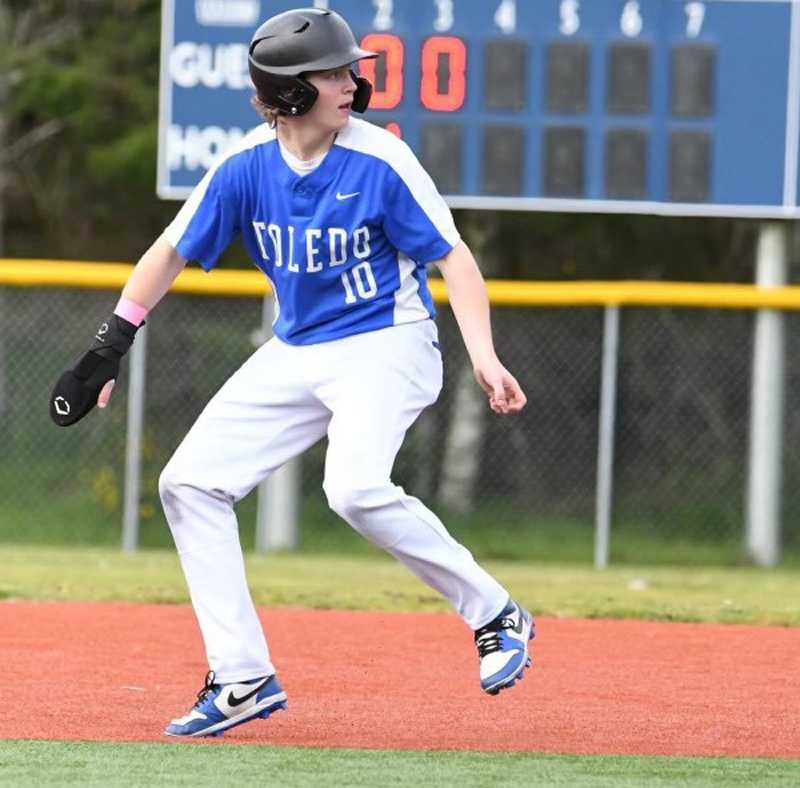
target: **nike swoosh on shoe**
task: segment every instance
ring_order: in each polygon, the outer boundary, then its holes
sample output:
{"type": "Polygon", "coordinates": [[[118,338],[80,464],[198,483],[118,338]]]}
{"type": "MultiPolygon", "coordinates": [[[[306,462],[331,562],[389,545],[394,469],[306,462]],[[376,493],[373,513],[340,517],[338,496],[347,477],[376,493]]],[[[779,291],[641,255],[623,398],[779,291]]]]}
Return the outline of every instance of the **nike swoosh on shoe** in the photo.
{"type": "Polygon", "coordinates": [[[227,699],[227,704],[232,707],[235,707],[240,705],[257,694],[265,685],[271,677],[266,677],[250,692],[240,697],[236,697],[232,689],[227,699]]]}

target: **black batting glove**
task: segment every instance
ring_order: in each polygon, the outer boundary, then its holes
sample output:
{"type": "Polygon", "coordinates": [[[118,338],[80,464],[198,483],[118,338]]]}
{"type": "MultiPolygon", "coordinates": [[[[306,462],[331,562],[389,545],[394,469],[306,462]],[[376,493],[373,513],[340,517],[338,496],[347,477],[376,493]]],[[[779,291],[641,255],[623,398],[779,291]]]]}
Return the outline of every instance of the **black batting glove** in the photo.
{"type": "Polygon", "coordinates": [[[121,359],[132,345],[138,327],[115,314],[100,326],[89,349],[81,358],[73,368],[63,373],[56,384],[50,399],[50,414],[53,421],[60,426],[69,426],[80,420],[96,405],[100,391],[108,381],[118,379],[121,359]]]}

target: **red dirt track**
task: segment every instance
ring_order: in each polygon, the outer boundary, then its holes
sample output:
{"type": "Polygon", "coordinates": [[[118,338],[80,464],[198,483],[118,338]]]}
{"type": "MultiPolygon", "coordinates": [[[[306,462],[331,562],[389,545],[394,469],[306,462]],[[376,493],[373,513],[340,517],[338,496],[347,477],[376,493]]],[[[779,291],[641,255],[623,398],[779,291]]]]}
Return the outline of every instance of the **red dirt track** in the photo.
{"type": "MultiPolygon", "coordinates": [[[[800,630],[784,628],[539,619],[533,666],[521,684],[493,698],[479,691],[476,656],[469,631],[454,615],[408,614],[276,609],[261,612],[280,679],[289,697],[289,711],[236,728],[219,741],[264,744],[375,748],[502,750],[575,753],[800,757],[800,630]]],[[[187,712],[207,670],[199,635],[190,606],[8,602],[0,604],[0,659],[6,684],[16,699],[14,714],[0,716],[0,739],[146,740],[175,741],[160,735],[166,722],[187,712]]]]}

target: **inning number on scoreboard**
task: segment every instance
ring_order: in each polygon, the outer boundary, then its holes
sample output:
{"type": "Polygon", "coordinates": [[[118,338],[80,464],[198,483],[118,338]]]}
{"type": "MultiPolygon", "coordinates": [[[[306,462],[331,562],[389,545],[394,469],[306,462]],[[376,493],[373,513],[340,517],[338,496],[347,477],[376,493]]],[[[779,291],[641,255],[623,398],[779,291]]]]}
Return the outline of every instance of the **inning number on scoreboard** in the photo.
{"type": "Polygon", "coordinates": [[[559,7],[559,16],[560,18],[559,31],[562,35],[569,36],[575,35],[580,29],[581,24],[579,0],[562,0],[559,7]]]}
{"type": "Polygon", "coordinates": [[[394,7],[393,0],[373,0],[373,5],[376,11],[372,25],[374,30],[383,31],[391,29],[394,25],[393,14],[394,7]]]}
{"type": "Polygon", "coordinates": [[[705,17],[705,4],[701,2],[690,2],[685,5],[686,23],[686,35],[690,38],[696,38],[702,32],[703,24],[705,17]]]}

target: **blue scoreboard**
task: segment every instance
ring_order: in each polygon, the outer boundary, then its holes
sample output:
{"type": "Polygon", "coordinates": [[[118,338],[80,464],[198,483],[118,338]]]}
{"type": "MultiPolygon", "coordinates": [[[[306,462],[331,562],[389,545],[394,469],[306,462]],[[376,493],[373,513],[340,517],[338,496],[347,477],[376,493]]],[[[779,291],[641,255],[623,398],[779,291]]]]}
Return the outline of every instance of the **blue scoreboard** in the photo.
{"type": "Polygon", "coordinates": [[[216,157],[261,121],[249,105],[248,42],[258,24],[273,14],[306,4],[336,10],[347,19],[363,47],[380,53],[378,60],[361,62],[361,71],[375,85],[367,119],[393,131],[410,144],[452,207],[793,218],[799,217],[800,89],[800,0],[315,0],[163,0],[158,195],[184,199],[216,157]]]}

